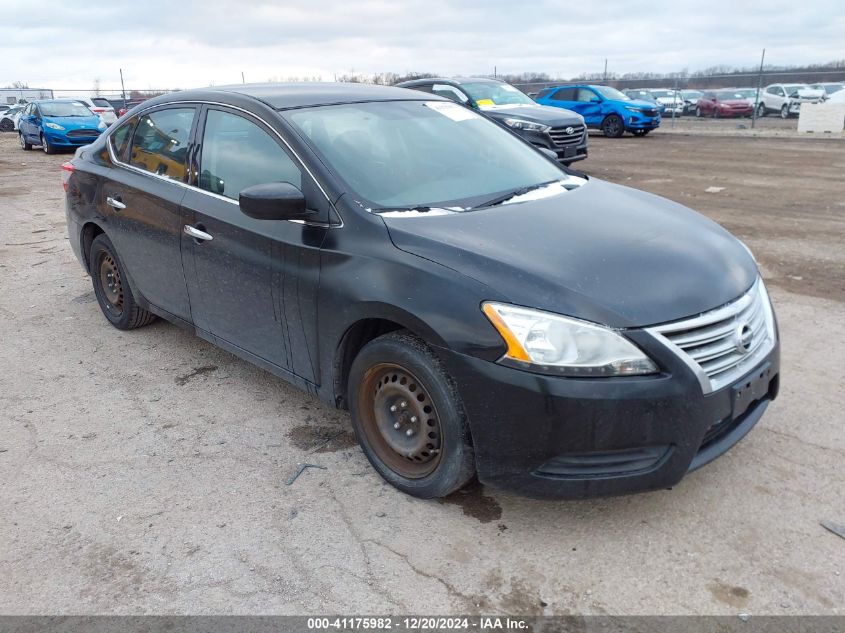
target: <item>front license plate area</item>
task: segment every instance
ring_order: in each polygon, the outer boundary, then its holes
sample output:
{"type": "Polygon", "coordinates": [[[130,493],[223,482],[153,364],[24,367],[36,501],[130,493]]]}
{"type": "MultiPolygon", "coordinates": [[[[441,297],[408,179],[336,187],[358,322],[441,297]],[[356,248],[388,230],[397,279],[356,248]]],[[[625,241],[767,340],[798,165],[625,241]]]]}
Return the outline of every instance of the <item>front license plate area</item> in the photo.
{"type": "Polygon", "coordinates": [[[741,382],[732,387],[732,414],[734,419],[743,414],[748,408],[751,403],[767,395],[769,391],[770,382],[773,376],[770,364],[766,363],[749,375],[741,382]]]}
{"type": "Polygon", "coordinates": [[[567,147],[564,151],[564,158],[570,158],[576,156],[577,152],[577,148],[573,147],[567,147]]]}

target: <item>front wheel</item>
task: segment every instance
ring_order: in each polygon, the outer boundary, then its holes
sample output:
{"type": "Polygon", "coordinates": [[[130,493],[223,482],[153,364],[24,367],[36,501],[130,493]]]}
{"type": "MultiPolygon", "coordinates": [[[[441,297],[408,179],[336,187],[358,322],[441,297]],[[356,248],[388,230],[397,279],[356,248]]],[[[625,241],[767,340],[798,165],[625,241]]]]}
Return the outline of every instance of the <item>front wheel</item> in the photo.
{"type": "Polygon", "coordinates": [[[781,108],[780,113],[781,118],[786,120],[789,116],[789,107],[787,104],[783,104],[781,108]]]}
{"type": "Polygon", "coordinates": [[[695,116],[699,118],[701,118],[703,114],[701,108],[697,106],[695,109],[695,116]]]}
{"type": "Polygon", "coordinates": [[[56,152],[55,148],[51,145],[48,139],[42,134],[40,137],[42,149],[47,154],[55,154],[56,152]]]}
{"type": "Polygon", "coordinates": [[[443,497],[465,486],[475,475],[474,455],[465,413],[456,388],[437,357],[422,340],[404,330],[381,336],[365,345],[353,362],[348,379],[349,402],[353,428],[362,450],[377,472],[388,482],[405,493],[422,498],[443,497]]]}
{"type": "Polygon", "coordinates": [[[767,112],[765,105],[761,102],[757,107],[757,112],[756,114],[757,118],[761,118],[766,116],[767,112]]]}
{"type": "Polygon", "coordinates": [[[22,149],[28,151],[32,149],[32,144],[27,141],[26,140],[22,132],[20,133],[19,134],[19,142],[22,149]]]}
{"type": "Polygon", "coordinates": [[[14,130],[14,124],[12,120],[8,119],[0,120],[0,131],[9,132],[14,130]]]}
{"type": "Polygon", "coordinates": [[[623,136],[625,129],[624,122],[620,116],[612,114],[607,116],[602,123],[602,130],[607,137],[617,138],[623,136]]]}

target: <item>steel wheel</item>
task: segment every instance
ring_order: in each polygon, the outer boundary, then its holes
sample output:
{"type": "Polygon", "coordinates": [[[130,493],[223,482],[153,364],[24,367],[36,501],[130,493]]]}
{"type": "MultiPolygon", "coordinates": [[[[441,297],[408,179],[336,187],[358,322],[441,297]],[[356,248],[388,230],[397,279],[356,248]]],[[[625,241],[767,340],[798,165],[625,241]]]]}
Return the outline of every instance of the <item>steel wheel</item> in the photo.
{"type": "Polygon", "coordinates": [[[107,307],[115,316],[119,316],[123,313],[124,299],[124,293],[119,270],[117,265],[113,257],[110,253],[105,252],[101,254],[99,262],[99,279],[107,307]]]}
{"type": "Polygon", "coordinates": [[[441,458],[442,429],[434,401],[426,387],[411,372],[397,364],[381,363],[370,368],[365,374],[359,388],[359,410],[362,422],[361,427],[370,444],[384,463],[403,478],[418,479],[430,475],[437,467],[441,458]]]}

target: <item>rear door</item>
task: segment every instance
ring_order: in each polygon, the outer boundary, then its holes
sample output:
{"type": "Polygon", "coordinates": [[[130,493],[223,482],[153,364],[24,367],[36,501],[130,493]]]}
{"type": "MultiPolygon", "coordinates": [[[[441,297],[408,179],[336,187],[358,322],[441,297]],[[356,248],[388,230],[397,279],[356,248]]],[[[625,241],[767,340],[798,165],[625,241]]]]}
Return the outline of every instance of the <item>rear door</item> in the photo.
{"type": "Polygon", "coordinates": [[[188,225],[206,234],[211,239],[199,239],[183,234],[183,253],[194,322],[197,328],[257,358],[292,372],[312,382],[316,382],[316,295],[319,278],[320,247],[328,229],[328,205],[307,173],[274,131],[258,119],[242,111],[218,106],[203,108],[202,123],[197,133],[200,145],[195,164],[199,189],[190,189],[183,201],[188,225]],[[239,210],[238,197],[243,188],[270,182],[288,182],[304,190],[308,207],[319,210],[314,222],[261,220],[248,217],[239,210]]]}
{"type": "Polygon", "coordinates": [[[559,89],[546,97],[545,104],[568,109],[581,113],[581,105],[576,101],[577,92],[577,88],[573,87],[565,87],[559,89]]]}
{"type": "Polygon", "coordinates": [[[184,224],[180,204],[187,190],[187,162],[192,128],[196,123],[198,106],[175,104],[153,109],[128,121],[110,135],[111,151],[117,166],[109,170],[103,181],[100,209],[105,221],[105,230],[112,241],[136,291],[157,308],[183,320],[190,321],[190,308],[180,255],[181,234],[184,224]]]}

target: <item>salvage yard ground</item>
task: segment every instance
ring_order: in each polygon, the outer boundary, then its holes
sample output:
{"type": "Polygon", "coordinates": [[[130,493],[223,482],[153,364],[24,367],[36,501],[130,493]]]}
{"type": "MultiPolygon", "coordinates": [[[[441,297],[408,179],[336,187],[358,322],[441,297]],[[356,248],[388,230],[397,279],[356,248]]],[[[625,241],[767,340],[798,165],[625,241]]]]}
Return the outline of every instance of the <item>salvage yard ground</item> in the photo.
{"type": "Polygon", "coordinates": [[[590,174],[663,195],[704,212],[746,241],[760,260],[779,316],[783,343],[781,395],[751,435],[718,461],[692,474],[673,490],[620,498],[575,502],[533,501],[478,486],[442,502],[411,499],[381,481],[353,442],[346,414],[329,409],[293,387],[163,321],[128,334],[108,327],[67,241],[59,165],[69,157],[21,151],[13,134],[0,135],[0,603],[5,613],[486,613],[535,614],[588,613],[845,614],[845,541],[820,526],[821,519],[845,524],[845,403],[841,363],[845,341],[845,141],[670,134],[661,130],[643,139],[591,137],[590,158],[576,166],[590,174]],[[306,470],[291,486],[285,484],[304,461],[326,468],[306,470]]]}

